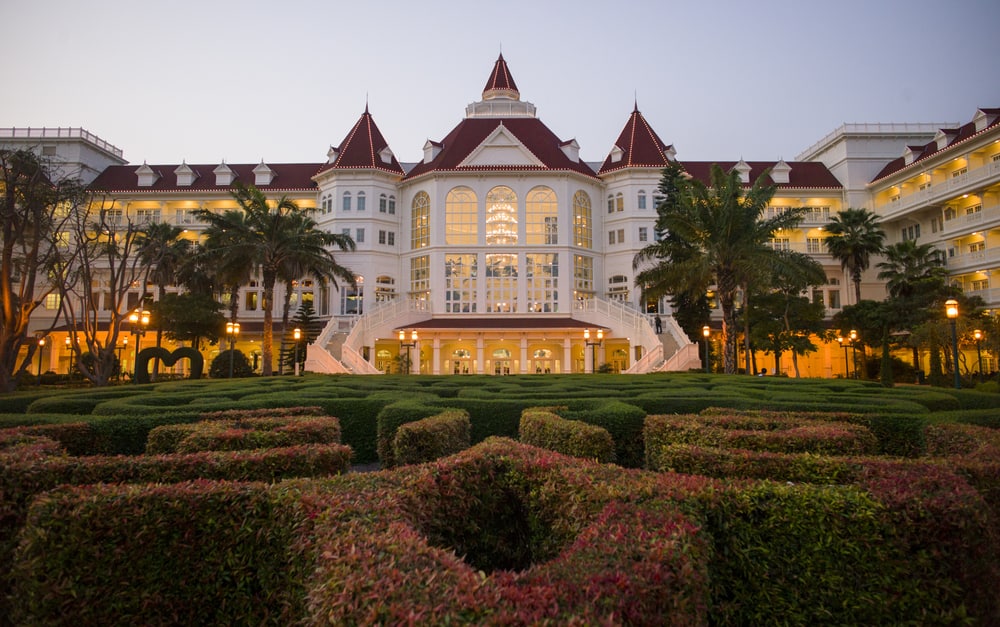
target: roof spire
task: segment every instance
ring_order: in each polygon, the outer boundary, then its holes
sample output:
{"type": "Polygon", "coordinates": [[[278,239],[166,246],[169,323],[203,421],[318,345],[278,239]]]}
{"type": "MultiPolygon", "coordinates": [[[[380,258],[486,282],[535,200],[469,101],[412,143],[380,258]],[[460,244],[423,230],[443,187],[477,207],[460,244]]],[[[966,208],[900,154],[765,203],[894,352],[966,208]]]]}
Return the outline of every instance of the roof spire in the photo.
{"type": "Polygon", "coordinates": [[[498,98],[505,98],[515,100],[519,100],[520,96],[519,92],[501,52],[495,64],[492,72],[483,91],[483,100],[490,100],[498,98]]]}

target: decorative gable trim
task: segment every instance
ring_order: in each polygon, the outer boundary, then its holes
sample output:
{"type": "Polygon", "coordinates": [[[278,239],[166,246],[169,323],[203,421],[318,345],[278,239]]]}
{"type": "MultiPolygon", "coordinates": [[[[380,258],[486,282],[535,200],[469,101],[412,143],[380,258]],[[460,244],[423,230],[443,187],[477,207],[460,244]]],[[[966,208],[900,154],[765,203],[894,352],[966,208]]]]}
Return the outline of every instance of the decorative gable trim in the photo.
{"type": "Polygon", "coordinates": [[[383,163],[388,164],[392,164],[394,156],[390,148],[387,146],[378,152],[379,157],[383,163]]]}
{"type": "Polygon", "coordinates": [[[942,150],[950,144],[958,134],[958,129],[939,129],[934,137],[934,141],[936,144],[936,150],[942,150]]]}
{"type": "Polygon", "coordinates": [[[908,165],[912,163],[920,157],[924,150],[924,146],[907,146],[903,152],[904,163],[908,165]]]}
{"type": "Polygon", "coordinates": [[[144,161],[143,165],[136,169],[135,173],[138,178],[138,187],[149,187],[155,184],[159,177],[159,173],[155,171],[144,161]]]}
{"type": "Polygon", "coordinates": [[[188,166],[184,160],[181,165],[174,169],[174,173],[176,177],[178,186],[191,186],[194,181],[197,177],[197,173],[188,166]]]}
{"type": "Polygon", "coordinates": [[[275,172],[268,166],[263,161],[254,168],[253,172],[255,176],[255,186],[270,185],[275,176],[275,172]]]}
{"type": "Polygon", "coordinates": [[[746,184],[750,182],[749,175],[752,167],[748,164],[741,158],[739,162],[734,165],[733,170],[737,172],[739,176],[741,183],[746,184]]]}
{"type": "Polygon", "coordinates": [[[612,163],[616,163],[621,161],[624,156],[624,152],[622,148],[616,145],[615,145],[610,152],[610,158],[612,163]]]}
{"type": "Polygon", "coordinates": [[[539,159],[501,122],[457,167],[496,166],[530,166],[544,168],[546,164],[539,159]]]}
{"type": "Polygon", "coordinates": [[[987,114],[987,112],[982,109],[978,109],[972,121],[975,125],[976,132],[980,132],[986,129],[996,118],[996,116],[991,116],[987,114]]]}
{"type": "Polygon", "coordinates": [[[339,149],[331,145],[327,153],[327,164],[333,164],[336,160],[339,155],[339,149]]]}
{"type": "Polygon", "coordinates": [[[232,184],[236,176],[234,171],[224,161],[212,171],[214,172],[216,179],[216,185],[228,187],[232,184]]]}

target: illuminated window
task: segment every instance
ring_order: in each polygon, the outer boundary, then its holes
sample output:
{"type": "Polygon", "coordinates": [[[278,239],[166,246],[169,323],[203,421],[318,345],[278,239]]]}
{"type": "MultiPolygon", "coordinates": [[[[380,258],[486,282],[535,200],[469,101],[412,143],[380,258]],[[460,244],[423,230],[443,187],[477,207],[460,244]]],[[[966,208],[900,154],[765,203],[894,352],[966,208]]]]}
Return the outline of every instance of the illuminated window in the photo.
{"type": "Polygon", "coordinates": [[[629,297],[629,286],[628,277],[624,275],[614,275],[609,278],[608,296],[609,300],[617,300],[623,302],[627,302],[629,297]]]}
{"type": "Polygon", "coordinates": [[[415,250],[429,245],[430,241],[430,200],[429,195],[422,191],[417,193],[413,199],[411,217],[411,248],[415,250]]]}
{"type": "Polygon", "coordinates": [[[775,250],[786,251],[790,250],[790,240],[787,238],[770,238],[768,241],[769,246],[775,250]]]}
{"type": "Polygon", "coordinates": [[[525,272],[527,307],[529,312],[540,312],[547,313],[559,311],[558,302],[558,277],[559,271],[557,254],[535,253],[527,253],[525,257],[525,272]]]}
{"type": "Polygon", "coordinates": [[[619,192],[615,197],[615,210],[618,212],[622,212],[624,209],[624,199],[623,194],[619,192]]]}
{"type": "Polygon", "coordinates": [[[489,191],[486,198],[486,245],[513,245],[518,243],[517,197],[511,188],[504,186],[498,186],[489,191]]]}
{"type": "Polygon", "coordinates": [[[487,254],[486,259],[486,303],[487,311],[492,312],[512,313],[518,311],[517,304],[518,261],[517,255],[509,254],[487,254]]]}
{"type": "Polygon", "coordinates": [[[592,299],[594,295],[593,268],[593,258],[581,255],[574,255],[574,297],[578,299],[585,300],[592,299]]]}
{"type": "Polygon", "coordinates": [[[473,254],[461,254],[457,255],[445,255],[445,312],[450,313],[475,313],[477,309],[477,293],[478,269],[477,256],[473,254]]]}
{"type": "Polygon", "coordinates": [[[61,302],[60,295],[55,293],[51,293],[45,296],[45,309],[50,310],[59,310],[61,302]]]}
{"type": "Polygon", "coordinates": [[[574,245],[588,249],[592,248],[592,224],[591,203],[589,195],[581,190],[574,193],[573,206],[573,217],[574,245]]]}
{"type": "Polygon", "coordinates": [[[137,209],[135,213],[137,224],[147,224],[158,223],[160,222],[161,210],[158,208],[154,209],[137,209]]]}
{"type": "Polygon", "coordinates": [[[558,235],[557,221],[558,215],[557,199],[553,190],[547,187],[536,187],[528,193],[526,200],[526,245],[553,245],[557,243],[558,235]]]}
{"type": "Polygon", "coordinates": [[[968,173],[968,168],[966,167],[962,167],[952,172],[951,175],[954,178],[958,178],[968,173]]]}
{"type": "Polygon", "coordinates": [[[363,308],[363,289],[364,279],[360,276],[355,277],[356,287],[353,287],[348,284],[343,284],[340,286],[341,300],[341,315],[361,315],[364,313],[363,308]]]}
{"type": "Polygon", "coordinates": [[[381,275],[376,278],[375,297],[375,302],[386,302],[396,299],[395,279],[387,275],[381,275]]]}
{"type": "Polygon", "coordinates": [[[823,242],[822,238],[807,238],[807,253],[814,254],[818,254],[823,252],[823,242]]]}
{"type": "Polygon", "coordinates": [[[429,255],[411,258],[410,285],[411,298],[425,300],[429,292],[430,284],[429,255]]]}
{"type": "Polygon", "coordinates": [[[451,190],[447,195],[445,209],[445,220],[446,244],[453,245],[474,245],[478,243],[478,208],[476,194],[468,187],[458,187],[451,190]]]}
{"type": "Polygon", "coordinates": [[[247,311],[256,311],[258,307],[258,300],[259,296],[258,292],[254,291],[249,291],[245,293],[245,298],[244,309],[247,311]]]}

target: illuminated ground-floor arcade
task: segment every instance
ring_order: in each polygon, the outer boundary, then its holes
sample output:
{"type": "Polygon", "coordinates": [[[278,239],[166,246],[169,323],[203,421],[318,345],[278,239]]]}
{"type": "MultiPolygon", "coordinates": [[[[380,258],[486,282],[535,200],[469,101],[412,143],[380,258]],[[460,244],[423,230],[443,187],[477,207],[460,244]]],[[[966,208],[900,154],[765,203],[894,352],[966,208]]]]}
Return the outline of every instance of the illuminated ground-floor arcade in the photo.
{"type": "Polygon", "coordinates": [[[609,329],[569,318],[537,319],[467,318],[435,318],[395,329],[396,335],[375,340],[373,362],[378,370],[389,373],[434,374],[489,374],[493,375],[587,373],[597,370],[620,372],[627,370],[634,359],[641,358],[641,346],[631,346],[629,338],[611,337],[609,329]]]}

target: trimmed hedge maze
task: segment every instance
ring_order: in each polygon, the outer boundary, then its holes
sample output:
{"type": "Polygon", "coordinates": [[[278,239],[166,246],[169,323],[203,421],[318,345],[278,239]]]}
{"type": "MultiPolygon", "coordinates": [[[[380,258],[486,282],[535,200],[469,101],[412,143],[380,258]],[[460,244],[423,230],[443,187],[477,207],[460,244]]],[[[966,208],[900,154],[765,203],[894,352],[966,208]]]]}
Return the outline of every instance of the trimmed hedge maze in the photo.
{"type": "Polygon", "coordinates": [[[186,381],[101,390],[12,396],[0,421],[0,613],[0,624],[80,623],[193,624],[768,624],[997,624],[1000,620],[1000,524],[1000,396],[963,390],[890,389],[853,381],[767,379],[686,374],[649,376],[379,377],[312,376],[230,381],[186,381]],[[352,465],[383,467],[381,472],[347,472],[352,465]]]}

